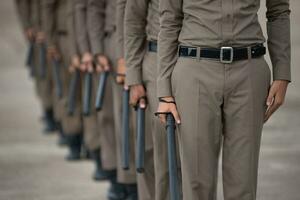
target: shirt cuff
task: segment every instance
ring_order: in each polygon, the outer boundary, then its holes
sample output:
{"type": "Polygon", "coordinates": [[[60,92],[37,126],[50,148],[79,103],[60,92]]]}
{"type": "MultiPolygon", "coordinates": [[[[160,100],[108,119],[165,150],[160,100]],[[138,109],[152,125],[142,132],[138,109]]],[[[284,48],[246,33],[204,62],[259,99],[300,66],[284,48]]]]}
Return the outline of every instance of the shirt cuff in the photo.
{"type": "Polygon", "coordinates": [[[286,80],[290,82],[291,80],[291,75],[290,64],[288,63],[285,64],[281,63],[283,64],[277,64],[277,65],[273,67],[273,80],[286,80]]]}
{"type": "Polygon", "coordinates": [[[142,74],[141,70],[137,69],[133,70],[127,70],[126,73],[125,83],[128,87],[129,86],[135,85],[142,84],[142,74]]]}
{"type": "Polygon", "coordinates": [[[167,97],[172,96],[172,93],[171,80],[166,78],[166,79],[157,80],[157,96],[158,98],[163,97],[167,97]]]}

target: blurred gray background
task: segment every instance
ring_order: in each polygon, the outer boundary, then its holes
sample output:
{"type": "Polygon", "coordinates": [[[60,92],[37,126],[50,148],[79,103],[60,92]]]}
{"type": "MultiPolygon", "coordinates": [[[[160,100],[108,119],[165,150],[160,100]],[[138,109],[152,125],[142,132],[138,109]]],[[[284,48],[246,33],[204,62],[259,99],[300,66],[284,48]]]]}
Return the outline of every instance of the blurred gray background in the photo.
{"type": "MultiPolygon", "coordinates": [[[[42,128],[39,121],[41,113],[38,100],[35,94],[33,82],[29,78],[28,71],[24,65],[26,50],[26,43],[22,33],[12,0],[1,0],[0,5],[0,200],[69,200],[73,199],[80,200],[105,200],[107,184],[103,183],[95,183],[90,179],[93,168],[92,163],[83,161],[76,164],[64,162],[65,149],[57,148],[55,135],[48,136],[42,135],[42,128]]],[[[292,50],[292,71],[293,81],[289,88],[285,104],[272,118],[265,126],[263,134],[259,172],[258,200],[300,200],[300,94],[300,68],[297,64],[300,64],[300,0],[291,0],[292,50]]],[[[262,8],[260,12],[260,16],[263,28],[265,29],[265,1],[262,0],[262,8]]],[[[221,183],[219,184],[219,193],[221,193],[221,183]]],[[[220,194],[218,199],[223,200],[222,195],[220,194]]]]}

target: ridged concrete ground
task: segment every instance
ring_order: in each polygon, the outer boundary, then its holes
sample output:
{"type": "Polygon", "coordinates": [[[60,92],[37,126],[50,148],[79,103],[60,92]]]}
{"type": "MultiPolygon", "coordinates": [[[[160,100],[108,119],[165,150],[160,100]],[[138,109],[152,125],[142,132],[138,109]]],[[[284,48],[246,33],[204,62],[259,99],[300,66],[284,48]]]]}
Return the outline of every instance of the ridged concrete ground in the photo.
{"type": "MultiPolygon", "coordinates": [[[[91,163],[84,161],[77,163],[68,163],[63,160],[67,150],[56,147],[56,136],[46,136],[42,134],[39,119],[41,113],[34,89],[34,85],[28,76],[28,72],[23,65],[26,47],[15,13],[12,1],[0,1],[0,200],[7,200],[101,200],[105,199],[107,184],[103,183],[99,184],[92,182],[90,178],[93,167],[91,163]]],[[[300,200],[299,186],[300,182],[300,108],[300,83],[299,79],[300,69],[298,65],[300,61],[300,27],[297,22],[300,18],[300,2],[296,0],[291,0],[293,36],[293,82],[289,90],[286,103],[265,126],[262,143],[259,177],[258,200],[300,200]]],[[[221,194],[218,199],[223,199],[221,194]]],[[[218,190],[221,191],[221,183],[218,190]]]]}

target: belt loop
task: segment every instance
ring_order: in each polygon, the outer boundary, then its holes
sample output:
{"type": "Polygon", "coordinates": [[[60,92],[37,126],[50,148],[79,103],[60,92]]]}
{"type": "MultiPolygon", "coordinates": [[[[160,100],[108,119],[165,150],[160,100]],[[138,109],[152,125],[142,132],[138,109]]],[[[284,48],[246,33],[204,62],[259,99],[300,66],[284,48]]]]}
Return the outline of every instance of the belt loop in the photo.
{"type": "Polygon", "coordinates": [[[200,61],[201,59],[201,47],[197,47],[196,58],[197,61],[200,61]]]}
{"type": "Polygon", "coordinates": [[[252,48],[250,45],[248,48],[247,46],[248,59],[248,60],[252,59],[252,54],[251,50],[252,52],[252,48]]]}

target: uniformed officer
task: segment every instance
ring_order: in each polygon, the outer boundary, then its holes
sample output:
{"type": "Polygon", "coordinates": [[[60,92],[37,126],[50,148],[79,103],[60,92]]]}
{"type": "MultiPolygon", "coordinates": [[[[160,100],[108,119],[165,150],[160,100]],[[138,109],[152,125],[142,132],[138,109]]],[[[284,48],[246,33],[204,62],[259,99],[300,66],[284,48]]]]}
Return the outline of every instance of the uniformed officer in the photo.
{"type": "MultiPolygon", "coordinates": [[[[117,178],[116,182],[121,184],[120,190],[124,190],[124,197],[120,199],[137,200],[136,174],[134,168],[134,155],[131,156],[131,166],[129,171],[123,171],[121,164],[121,128],[122,94],[122,80],[120,80],[120,74],[124,74],[124,69],[122,72],[122,68],[117,69],[117,57],[116,53],[117,48],[116,37],[116,0],[90,0],[88,6],[89,6],[90,16],[88,19],[88,27],[90,34],[89,34],[92,40],[91,43],[92,48],[96,57],[97,68],[98,72],[103,73],[108,70],[110,74],[108,81],[107,89],[112,90],[113,97],[112,99],[106,98],[107,103],[113,103],[113,109],[115,128],[115,135],[117,162],[117,178]],[[117,75],[118,84],[114,77],[115,73],[117,75]]],[[[100,116],[104,110],[101,110],[99,113],[100,116]]],[[[110,196],[109,194],[109,199],[114,199],[110,196]]]]}
{"type": "MultiPolygon", "coordinates": [[[[67,110],[67,105],[68,89],[71,76],[70,69],[76,65],[76,59],[71,59],[78,57],[75,43],[74,26],[73,5],[72,0],[64,0],[60,1],[56,0],[43,0],[44,16],[43,14],[44,20],[48,22],[45,24],[46,36],[48,43],[48,50],[50,54],[50,62],[52,66],[55,59],[59,62],[59,77],[62,83],[62,98],[55,95],[56,109],[57,116],[60,120],[62,131],[65,135],[71,153],[66,158],[69,160],[77,160],[80,158],[80,154],[82,142],[82,122],[80,106],[80,93],[77,94],[77,105],[76,110],[72,116],[68,115],[67,110]]],[[[54,87],[56,91],[58,89],[56,84],[54,81],[54,87]]]]}
{"type": "Polygon", "coordinates": [[[42,29],[43,24],[47,22],[42,20],[42,14],[43,10],[41,6],[41,2],[36,0],[16,0],[17,7],[26,37],[28,41],[34,44],[33,55],[33,65],[31,70],[31,74],[34,78],[37,93],[41,101],[43,113],[44,129],[45,133],[49,133],[53,132],[56,128],[55,120],[53,113],[53,104],[51,91],[52,91],[51,77],[48,70],[47,63],[42,63],[40,52],[40,46],[45,44],[44,33],[42,29]]]}
{"type": "MultiPolygon", "coordinates": [[[[256,199],[257,175],[260,141],[263,124],[283,102],[288,84],[290,80],[290,41],[289,0],[266,0],[267,11],[266,15],[267,19],[268,46],[273,68],[273,82],[270,88],[270,70],[264,58],[266,50],[263,44],[265,40],[258,20],[257,13],[261,1],[252,0],[248,1],[232,1],[212,0],[208,1],[178,0],[160,0],[161,27],[159,35],[159,61],[157,85],[160,102],[158,112],[172,112],[178,124],[183,186],[183,200],[205,200],[216,199],[217,172],[220,147],[222,142],[224,200],[241,200],[256,199]]],[[[161,121],[165,122],[165,114],[160,114],[161,121]]]]}
{"type": "MultiPolygon", "coordinates": [[[[82,70],[92,72],[94,75],[96,81],[98,78],[98,72],[102,69],[109,70],[108,63],[102,63],[108,60],[104,55],[105,48],[104,41],[104,32],[102,32],[104,27],[104,13],[105,5],[103,1],[87,0],[86,1],[78,0],[76,3],[76,27],[77,39],[82,57],[82,70]],[[96,69],[93,68],[93,62],[96,63],[96,69]]],[[[108,198],[114,200],[125,199],[126,195],[126,190],[124,186],[117,181],[117,174],[116,167],[117,169],[116,152],[115,135],[112,102],[113,100],[111,86],[111,80],[108,80],[106,86],[104,100],[104,104],[101,111],[97,114],[95,113],[95,130],[97,131],[93,135],[98,138],[99,143],[99,147],[101,147],[101,155],[100,159],[102,162],[102,168],[107,171],[103,175],[109,175],[108,177],[111,184],[108,194],[108,198]]],[[[97,90],[97,80],[93,86],[93,90],[97,90]]]]}
{"type": "MultiPolygon", "coordinates": [[[[149,113],[148,114],[148,118],[152,126],[146,131],[150,136],[150,140],[153,140],[153,151],[149,159],[154,159],[155,178],[155,182],[148,180],[148,184],[156,184],[148,187],[154,190],[149,191],[150,196],[146,199],[164,200],[169,199],[169,195],[167,155],[167,147],[165,130],[164,128],[155,117],[153,113],[156,111],[158,104],[158,99],[156,98],[157,56],[157,40],[159,29],[159,13],[158,9],[159,5],[159,0],[127,0],[125,16],[125,47],[126,63],[127,67],[126,72],[126,84],[130,86],[130,100],[132,105],[137,105],[140,98],[147,96],[149,113]]],[[[141,101],[139,106],[144,106],[145,102],[141,101]]]]}

